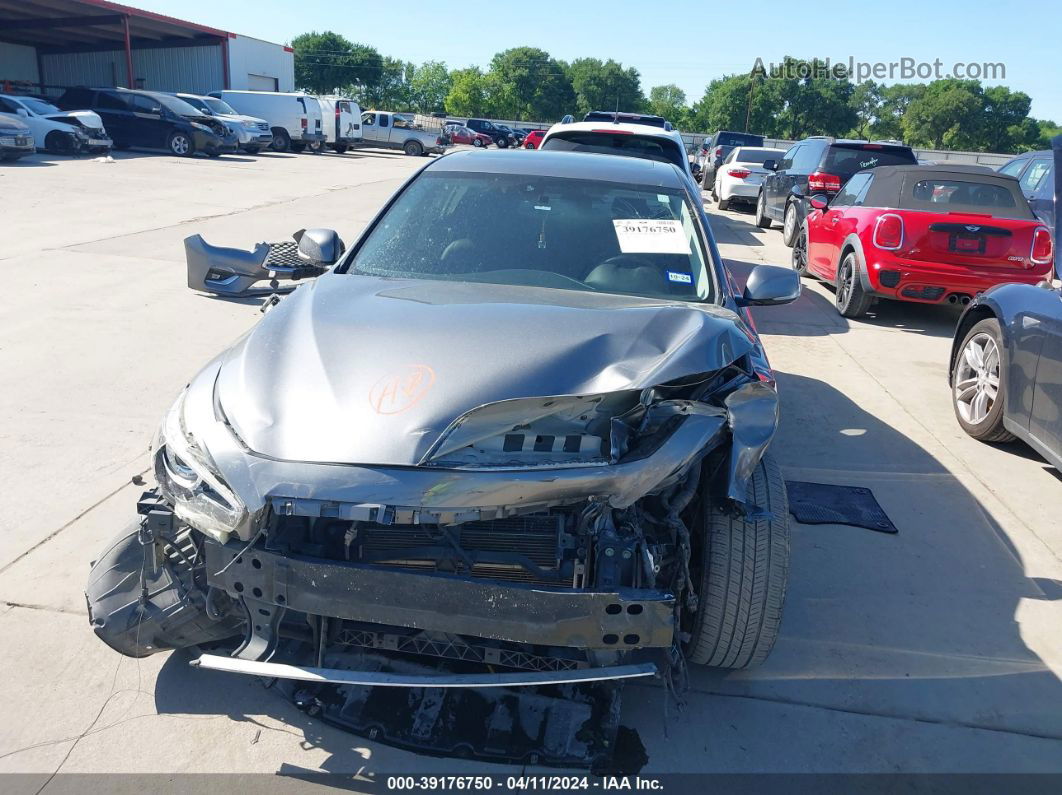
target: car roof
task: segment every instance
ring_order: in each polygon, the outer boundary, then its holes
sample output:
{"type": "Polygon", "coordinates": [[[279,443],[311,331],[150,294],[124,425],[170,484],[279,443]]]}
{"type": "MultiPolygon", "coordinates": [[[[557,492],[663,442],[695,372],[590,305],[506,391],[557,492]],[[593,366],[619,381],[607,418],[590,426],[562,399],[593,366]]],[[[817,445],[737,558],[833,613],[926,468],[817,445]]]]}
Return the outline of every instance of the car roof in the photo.
{"type": "Polygon", "coordinates": [[[523,155],[500,150],[454,152],[434,160],[425,170],[471,173],[487,173],[570,178],[658,186],[683,190],[687,184],[676,166],[658,161],[626,156],[593,153],[541,150],[523,155]]]}
{"type": "Polygon", "coordinates": [[[1003,175],[991,168],[986,166],[969,164],[938,164],[931,165],[923,164],[889,165],[864,170],[873,172],[879,180],[898,174],[903,174],[909,172],[914,172],[922,174],[939,174],[982,175],[990,176],[999,179],[1017,180],[1009,175],[1003,175]]]}
{"type": "Polygon", "coordinates": [[[810,136],[796,143],[802,143],[808,141],[824,141],[831,145],[837,144],[850,146],[855,145],[870,145],[882,147],[889,147],[910,149],[911,147],[901,142],[892,140],[874,140],[842,138],[836,138],[828,136],[810,136]]]}
{"type": "Polygon", "coordinates": [[[550,127],[546,134],[570,131],[587,132],[616,130],[640,135],[666,138],[678,144],[681,149],[685,152],[685,145],[680,133],[673,129],[669,130],[645,124],[625,122],[601,121],[591,121],[589,122],[572,122],[568,123],[560,122],[550,127]]]}

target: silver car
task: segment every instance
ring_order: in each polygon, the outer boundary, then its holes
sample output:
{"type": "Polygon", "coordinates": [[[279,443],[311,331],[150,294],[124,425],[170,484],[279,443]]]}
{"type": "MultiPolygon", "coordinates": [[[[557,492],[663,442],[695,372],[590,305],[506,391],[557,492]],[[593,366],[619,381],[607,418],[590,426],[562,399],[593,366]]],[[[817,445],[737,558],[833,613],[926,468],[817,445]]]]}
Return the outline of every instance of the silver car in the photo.
{"type": "MultiPolygon", "coordinates": [[[[778,422],[776,384],[746,307],[794,300],[800,283],[791,269],[759,265],[737,295],[717,253],[699,198],[680,169],[662,161],[563,152],[524,158],[489,149],[436,158],[402,188],[347,253],[333,231],[301,232],[297,249],[305,262],[335,266],[277,303],[257,326],[195,376],[165,416],[153,447],[156,484],[138,503],[140,517],[95,562],[87,591],[91,622],[100,638],[123,654],[140,656],[175,647],[213,647],[196,660],[200,667],[346,687],[345,695],[295,695],[342,724],[369,709],[352,688],[377,685],[452,687],[573,683],[680,674],[684,661],[736,669],[763,661],[778,634],[788,568],[788,522],[785,485],[767,450],[778,422]]],[[[197,237],[188,240],[190,256],[211,258],[215,284],[265,254],[210,247],[197,237]]]]}

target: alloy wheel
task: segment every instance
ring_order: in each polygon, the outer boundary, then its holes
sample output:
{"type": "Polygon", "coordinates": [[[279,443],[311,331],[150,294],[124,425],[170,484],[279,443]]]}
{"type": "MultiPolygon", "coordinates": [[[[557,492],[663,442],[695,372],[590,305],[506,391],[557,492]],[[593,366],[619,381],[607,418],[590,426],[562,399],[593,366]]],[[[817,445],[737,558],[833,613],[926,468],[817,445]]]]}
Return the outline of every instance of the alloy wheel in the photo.
{"type": "Polygon", "coordinates": [[[954,377],[953,393],[956,407],[961,417],[973,426],[985,421],[992,409],[999,391],[1000,361],[999,349],[994,339],[988,333],[980,333],[971,337],[959,357],[954,377]]]}
{"type": "Polygon", "coordinates": [[[807,235],[802,229],[799,233],[792,250],[792,267],[797,273],[802,274],[807,271],[807,235]]]}

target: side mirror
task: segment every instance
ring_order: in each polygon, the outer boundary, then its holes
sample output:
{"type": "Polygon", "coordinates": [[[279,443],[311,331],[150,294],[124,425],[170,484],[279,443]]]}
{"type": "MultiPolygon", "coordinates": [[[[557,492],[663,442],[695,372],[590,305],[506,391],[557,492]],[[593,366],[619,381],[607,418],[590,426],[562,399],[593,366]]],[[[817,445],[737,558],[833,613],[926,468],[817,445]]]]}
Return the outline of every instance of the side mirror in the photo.
{"type": "Polygon", "coordinates": [[[766,265],[760,265],[753,268],[749,275],[742,294],[737,300],[738,306],[770,306],[790,303],[799,297],[801,290],[800,276],[790,268],[766,265]]]}
{"type": "Polygon", "coordinates": [[[769,171],[776,171],[778,167],[777,161],[773,159],[767,159],[762,164],[765,169],[769,171]]]}
{"type": "Polygon", "coordinates": [[[24,108],[19,107],[16,112],[18,116],[28,118],[30,113],[24,108]]]}
{"type": "Polygon", "coordinates": [[[294,237],[298,244],[297,248],[299,257],[315,267],[326,268],[334,264],[345,251],[345,246],[337,233],[330,229],[316,228],[301,230],[295,233],[294,237]]]}
{"type": "Polygon", "coordinates": [[[815,194],[809,198],[809,203],[812,208],[818,210],[826,210],[828,206],[828,197],[824,194],[815,194]]]}

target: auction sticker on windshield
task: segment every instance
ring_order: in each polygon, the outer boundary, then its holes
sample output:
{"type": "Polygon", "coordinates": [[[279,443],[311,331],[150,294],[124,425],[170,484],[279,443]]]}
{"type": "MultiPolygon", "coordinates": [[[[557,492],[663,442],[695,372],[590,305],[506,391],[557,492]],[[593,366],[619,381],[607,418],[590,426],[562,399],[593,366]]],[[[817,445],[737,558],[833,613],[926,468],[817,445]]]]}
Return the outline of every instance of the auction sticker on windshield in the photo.
{"type": "Polygon", "coordinates": [[[628,254],[648,253],[671,254],[689,254],[690,249],[680,220],[618,219],[613,221],[621,252],[628,254]]]}

